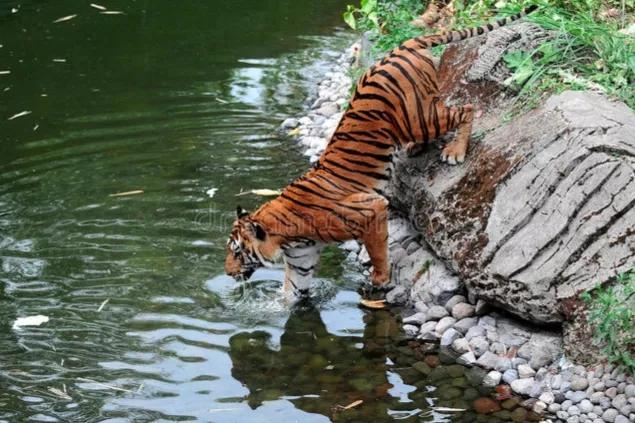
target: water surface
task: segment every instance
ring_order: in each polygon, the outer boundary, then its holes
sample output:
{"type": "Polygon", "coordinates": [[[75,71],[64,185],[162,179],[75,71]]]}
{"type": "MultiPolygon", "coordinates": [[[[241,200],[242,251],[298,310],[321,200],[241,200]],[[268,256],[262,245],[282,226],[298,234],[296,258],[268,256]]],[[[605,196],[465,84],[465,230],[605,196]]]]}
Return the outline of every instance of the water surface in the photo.
{"type": "Polygon", "coordinates": [[[238,198],[244,207],[253,208],[263,199],[234,196],[244,189],[283,187],[307,168],[306,159],[275,129],[284,118],[298,113],[327,65],[352,39],[338,30],[346,1],[250,0],[180,2],[160,0],[98,2],[110,15],[84,1],[0,1],[0,421],[124,422],[169,421],[262,422],[380,421],[448,421],[449,417],[431,411],[435,387],[410,368],[412,351],[405,348],[396,317],[391,312],[369,312],[358,309],[360,273],[343,265],[336,249],[326,254],[312,303],[289,307],[278,295],[282,272],[278,269],[258,272],[251,283],[240,287],[222,273],[226,237],[238,198]],[[15,318],[41,314],[51,319],[40,327],[12,329],[15,318]],[[359,400],[365,403],[346,412],[338,408],[359,400]],[[144,193],[118,197],[111,194],[140,190],[144,193]]]}

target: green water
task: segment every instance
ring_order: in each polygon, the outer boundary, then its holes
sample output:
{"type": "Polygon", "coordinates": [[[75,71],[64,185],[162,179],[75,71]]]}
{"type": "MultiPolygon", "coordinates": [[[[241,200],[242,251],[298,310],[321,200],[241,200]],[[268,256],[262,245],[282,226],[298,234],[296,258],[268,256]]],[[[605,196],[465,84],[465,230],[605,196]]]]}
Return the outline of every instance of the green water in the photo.
{"type": "MultiPolygon", "coordinates": [[[[120,14],[103,14],[88,1],[0,1],[0,422],[45,421],[81,422],[166,421],[261,422],[376,421],[448,421],[452,417],[430,411],[430,405],[453,405],[457,398],[432,395],[436,385],[412,370],[412,350],[405,347],[395,314],[358,309],[360,273],[343,265],[336,249],[324,261],[312,304],[291,308],[278,297],[282,270],[258,271],[253,282],[241,287],[222,274],[225,242],[240,190],[282,187],[308,167],[307,160],[274,130],[285,117],[298,114],[328,62],[351,42],[351,36],[338,30],[345,0],[94,1],[120,14]],[[16,318],[43,314],[51,320],[40,327],[11,328],[16,318]],[[337,409],[360,399],[365,403],[347,412],[337,409]],[[119,197],[109,195],[141,189],[142,194],[119,197]],[[58,23],[53,21],[72,15],[78,16],[58,23]],[[206,192],[217,188],[213,199],[206,192]]],[[[240,197],[242,206],[254,208],[262,198],[240,197]]],[[[457,375],[447,383],[465,384],[463,376],[457,375]]]]}

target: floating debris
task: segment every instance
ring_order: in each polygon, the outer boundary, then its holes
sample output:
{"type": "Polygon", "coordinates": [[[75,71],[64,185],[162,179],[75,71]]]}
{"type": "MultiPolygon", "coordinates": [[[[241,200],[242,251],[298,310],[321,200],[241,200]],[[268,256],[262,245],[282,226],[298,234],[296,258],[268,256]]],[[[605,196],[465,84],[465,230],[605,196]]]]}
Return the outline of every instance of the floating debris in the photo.
{"type": "Polygon", "coordinates": [[[119,15],[126,14],[122,11],[103,11],[99,13],[101,14],[108,15],[119,15]]]}
{"type": "Polygon", "coordinates": [[[20,112],[8,118],[8,120],[14,120],[14,119],[28,115],[32,113],[32,111],[25,111],[27,110],[20,112]]]}
{"type": "Polygon", "coordinates": [[[56,396],[64,400],[71,401],[72,399],[72,397],[71,397],[65,392],[56,388],[53,388],[49,387],[48,390],[50,392],[56,396]]]}
{"type": "Polygon", "coordinates": [[[218,189],[216,188],[211,188],[207,190],[206,193],[210,198],[213,198],[215,195],[218,189]]]}
{"type": "Polygon", "coordinates": [[[11,71],[9,70],[2,70],[4,71],[0,71],[0,75],[7,75],[11,73],[11,71]]]}
{"type": "Polygon", "coordinates": [[[98,382],[94,380],[85,378],[77,378],[78,381],[82,382],[89,383],[108,389],[124,392],[131,393],[135,393],[135,391],[130,390],[111,385],[106,384],[98,382]]]}
{"type": "Polygon", "coordinates": [[[381,300],[371,300],[361,299],[360,302],[362,306],[372,309],[381,309],[386,308],[386,301],[385,299],[381,300]]]}
{"type": "Polygon", "coordinates": [[[343,411],[351,409],[357,407],[363,403],[365,401],[361,400],[357,400],[345,406],[338,405],[337,404],[336,409],[343,411]]]}
{"type": "Polygon", "coordinates": [[[74,15],[70,15],[62,17],[52,22],[55,23],[59,23],[68,21],[72,19],[73,19],[79,15],[76,14],[72,14],[74,15]]]}
{"type": "Polygon", "coordinates": [[[251,190],[238,193],[236,196],[242,196],[250,194],[261,196],[276,196],[281,195],[281,191],[279,190],[265,189],[253,189],[255,190],[251,190]]]}
{"type": "Polygon", "coordinates": [[[17,318],[13,325],[13,329],[18,329],[22,327],[31,326],[39,326],[49,321],[49,317],[42,315],[33,315],[35,316],[30,316],[17,318]]]}
{"type": "Polygon", "coordinates": [[[103,309],[108,303],[110,299],[111,298],[107,298],[107,299],[103,301],[97,311],[97,312],[101,312],[103,309]]]}
{"type": "Polygon", "coordinates": [[[101,5],[93,3],[91,3],[90,6],[96,9],[103,11],[107,10],[107,8],[101,5]]]}
{"type": "Polygon", "coordinates": [[[56,58],[52,60],[53,62],[64,63],[66,62],[66,59],[60,58],[56,58]]]}
{"type": "Polygon", "coordinates": [[[441,407],[432,407],[432,410],[438,412],[464,412],[468,410],[461,408],[441,407]]]}
{"type": "Polygon", "coordinates": [[[111,197],[118,197],[134,195],[142,194],[145,192],[142,190],[134,190],[130,191],[122,192],[111,194],[108,195],[111,197]]]}

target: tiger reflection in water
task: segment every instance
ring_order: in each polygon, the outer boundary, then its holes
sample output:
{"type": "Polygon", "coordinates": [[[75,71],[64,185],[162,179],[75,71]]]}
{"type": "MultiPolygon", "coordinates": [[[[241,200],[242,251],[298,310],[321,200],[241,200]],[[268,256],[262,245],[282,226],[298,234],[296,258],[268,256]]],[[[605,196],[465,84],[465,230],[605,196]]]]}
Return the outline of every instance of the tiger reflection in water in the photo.
{"type": "MultiPolygon", "coordinates": [[[[387,394],[393,386],[387,379],[389,349],[394,349],[395,338],[400,336],[399,323],[394,315],[387,311],[378,311],[364,315],[365,328],[363,335],[340,336],[329,333],[317,309],[303,304],[295,307],[285,326],[278,350],[270,342],[271,334],[261,331],[240,333],[230,338],[230,355],[233,363],[232,376],[247,386],[250,392],[246,399],[250,406],[256,410],[264,401],[278,400],[282,397],[298,397],[290,400],[297,408],[310,413],[318,413],[339,421],[337,405],[344,406],[360,399],[365,402],[358,407],[346,411],[346,419],[367,416],[374,422],[380,421],[383,414],[388,422],[394,419],[385,414],[387,409],[399,409],[399,399],[387,394]]],[[[410,409],[417,407],[409,403],[410,409]]]]}

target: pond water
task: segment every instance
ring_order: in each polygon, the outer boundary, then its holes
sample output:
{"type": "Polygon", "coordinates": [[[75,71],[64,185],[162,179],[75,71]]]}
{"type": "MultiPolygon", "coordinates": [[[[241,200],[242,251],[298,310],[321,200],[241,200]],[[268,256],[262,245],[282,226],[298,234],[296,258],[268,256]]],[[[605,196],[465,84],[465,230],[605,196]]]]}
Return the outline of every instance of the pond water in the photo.
{"type": "MultiPolygon", "coordinates": [[[[444,395],[439,385],[412,369],[411,364],[421,359],[404,342],[397,317],[389,311],[367,312],[358,308],[360,273],[343,264],[337,248],[325,253],[313,301],[290,308],[278,296],[282,270],[259,271],[250,283],[240,287],[222,273],[225,243],[240,190],[283,187],[309,165],[290,142],[275,133],[282,119],[298,113],[327,63],[352,41],[349,34],[338,30],[346,1],[250,0],[181,2],[162,0],[83,2],[68,0],[4,0],[0,6],[0,421],[122,421],[306,422],[347,421],[460,421],[431,409],[431,405],[466,406],[477,390],[462,391],[468,384],[461,370],[438,371],[437,379],[451,384],[444,395]],[[51,320],[39,327],[12,328],[17,317],[45,315],[51,320]],[[337,408],[359,400],[365,403],[346,411],[337,408]],[[144,191],[135,195],[110,196],[129,191],[144,191]]],[[[238,198],[243,206],[252,208],[264,200],[247,196],[238,198]]],[[[462,421],[473,421],[474,416],[462,413],[462,421]]]]}

